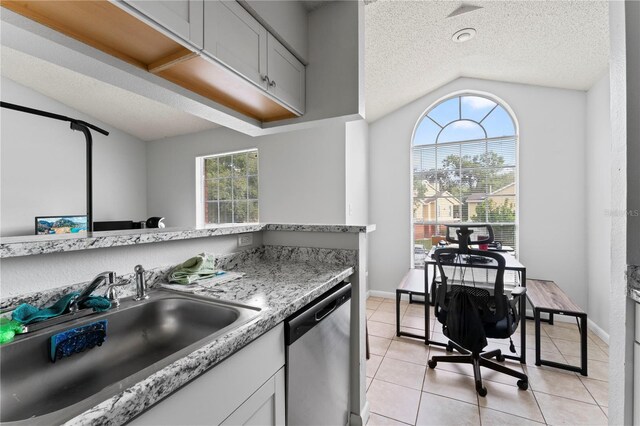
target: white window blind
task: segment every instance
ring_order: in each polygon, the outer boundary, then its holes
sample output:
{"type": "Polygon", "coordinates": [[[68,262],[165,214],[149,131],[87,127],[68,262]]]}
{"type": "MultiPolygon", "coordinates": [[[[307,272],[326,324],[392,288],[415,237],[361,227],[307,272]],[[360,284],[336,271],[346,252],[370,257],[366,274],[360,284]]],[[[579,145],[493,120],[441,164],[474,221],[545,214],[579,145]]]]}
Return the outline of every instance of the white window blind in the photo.
{"type": "Polygon", "coordinates": [[[431,109],[420,121],[413,140],[413,220],[415,244],[422,244],[427,250],[431,245],[431,236],[445,235],[444,224],[472,222],[488,223],[492,225],[496,240],[515,248],[517,235],[516,207],[517,167],[517,136],[513,119],[504,107],[492,99],[474,95],[463,95],[446,99],[431,109]]]}

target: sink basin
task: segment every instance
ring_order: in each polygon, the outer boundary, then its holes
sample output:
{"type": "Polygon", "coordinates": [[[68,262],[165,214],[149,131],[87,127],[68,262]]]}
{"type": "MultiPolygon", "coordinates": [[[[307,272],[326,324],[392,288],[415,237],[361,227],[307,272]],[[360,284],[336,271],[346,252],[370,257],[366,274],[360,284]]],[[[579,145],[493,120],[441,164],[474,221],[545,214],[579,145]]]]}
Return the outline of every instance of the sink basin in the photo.
{"type": "Polygon", "coordinates": [[[63,422],[109,398],[166,366],[257,316],[260,309],[167,290],[150,291],[150,299],[140,302],[124,299],[119,308],[77,319],[18,337],[15,341],[0,347],[0,377],[1,401],[0,422],[16,422],[28,424],[49,424],[63,422]],[[59,332],[103,319],[107,320],[107,339],[101,346],[59,360],[53,363],[49,360],[49,337],[59,332]]]}

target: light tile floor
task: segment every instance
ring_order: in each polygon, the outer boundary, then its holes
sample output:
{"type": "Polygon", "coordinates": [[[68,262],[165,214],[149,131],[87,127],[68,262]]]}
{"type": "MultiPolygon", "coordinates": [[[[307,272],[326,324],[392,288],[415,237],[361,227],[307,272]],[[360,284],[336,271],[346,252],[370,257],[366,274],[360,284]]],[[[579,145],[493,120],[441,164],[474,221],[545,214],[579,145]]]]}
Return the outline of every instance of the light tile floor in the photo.
{"type": "MultiPolygon", "coordinates": [[[[429,369],[426,364],[430,356],[446,354],[443,348],[425,346],[421,340],[395,337],[395,300],[369,297],[367,301],[367,312],[371,357],[367,362],[367,391],[371,414],[368,425],[447,425],[451,424],[492,425],[566,424],[570,425],[607,424],[608,384],[608,345],[592,333],[588,332],[588,378],[566,370],[535,366],[534,325],[530,320],[527,324],[527,365],[523,366],[515,361],[505,361],[510,367],[521,369],[529,376],[529,391],[520,391],[516,385],[516,379],[482,368],[483,382],[488,391],[487,397],[479,397],[475,391],[472,368],[468,365],[439,363],[436,369],[429,369]]],[[[575,324],[556,321],[554,326],[543,323],[541,333],[542,358],[577,365],[580,360],[579,332],[575,324]]],[[[401,303],[401,323],[405,331],[424,334],[424,305],[401,303]]],[[[441,334],[441,325],[432,319],[431,327],[432,339],[446,342],[446,337],[441,334]]],[[[508,340],[494,340],[489,343],[490,348],[500,348],[508,354],[508,340]]],[[[513,337],[514,345],[519,346],[519,333],[513,337]]]]}

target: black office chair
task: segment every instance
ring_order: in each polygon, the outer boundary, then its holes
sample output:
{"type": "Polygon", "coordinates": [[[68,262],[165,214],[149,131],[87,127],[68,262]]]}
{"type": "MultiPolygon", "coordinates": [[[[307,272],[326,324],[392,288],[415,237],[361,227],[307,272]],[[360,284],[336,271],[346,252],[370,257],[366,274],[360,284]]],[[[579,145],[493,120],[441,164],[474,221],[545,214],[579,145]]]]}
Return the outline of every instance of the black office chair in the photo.
{"type": "MultiPolygon", "coordinates": [[[[522,287],[515,287],[509,299],[504,293],[504,282],[505,260],[502,254],[486,251],[474,250],[462,246],[457,248],[444,248],[436,250],[433,256],[441,275],[441,281],[436,292],[435,316],[443,326],[443,333],[448,337],[452,338],[447,319],[450,313],[449,308],[453,296],[458,292],[466,292],[474,303],[478,313],[478,319],[486,337],[504,339],[509,338],[516,331],[520,318],[518,310],[519,298],[523,296],[526,290],[522,287]],[[497,265],[496,273],[493,294],[485,288],[477,288],[472,277],[472,284],[466,280],[467,268],[473,267],[474,262],[496,261],[497,265]],[[452,281],[445,273],[444,265],[453,268],[452,281]],[[456,271],[460,272],[459,281],[454,282],[456,271]]],[[[441,356],[434,356],[427,362],[430,368],[435,368],[438,362],[473,364],[476,390],[480,396],[486,396],[487,390],[483,387],[480,369],[481,366],[518,378],[517,386],[524,391],[528,388],[528,379],[527,375],[492,361],[491,358],[495,357],[497,361],[502,362],[506,359],[500,350],[481,352],[486,345],[486,340],[471,351],[453,340],[449,340],[446,350],[451,353],[454,348],[463,355],[441,356]]],[[[455,315],[464,315],[460,312],[451,312],[455,315]]],[[[510,350],[515,353],[513,341],[510,350]]]]}

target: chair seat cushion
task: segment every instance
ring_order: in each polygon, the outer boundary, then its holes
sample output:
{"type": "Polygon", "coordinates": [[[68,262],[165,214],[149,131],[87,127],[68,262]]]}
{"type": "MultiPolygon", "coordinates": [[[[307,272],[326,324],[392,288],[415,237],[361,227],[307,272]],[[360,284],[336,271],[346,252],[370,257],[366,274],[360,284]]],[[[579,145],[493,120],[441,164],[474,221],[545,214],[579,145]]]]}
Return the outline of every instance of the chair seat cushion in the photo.
{"type": "Polygon", "coordinates": [[[507,316],[501,320],[495,323],[484,323],[484,327],[487,338],[508,338],[514,333],[517,326],[512,316],[511,320],[512,324],[511,330],[509,329],[508,324],[509,322],[507,316]]]}

